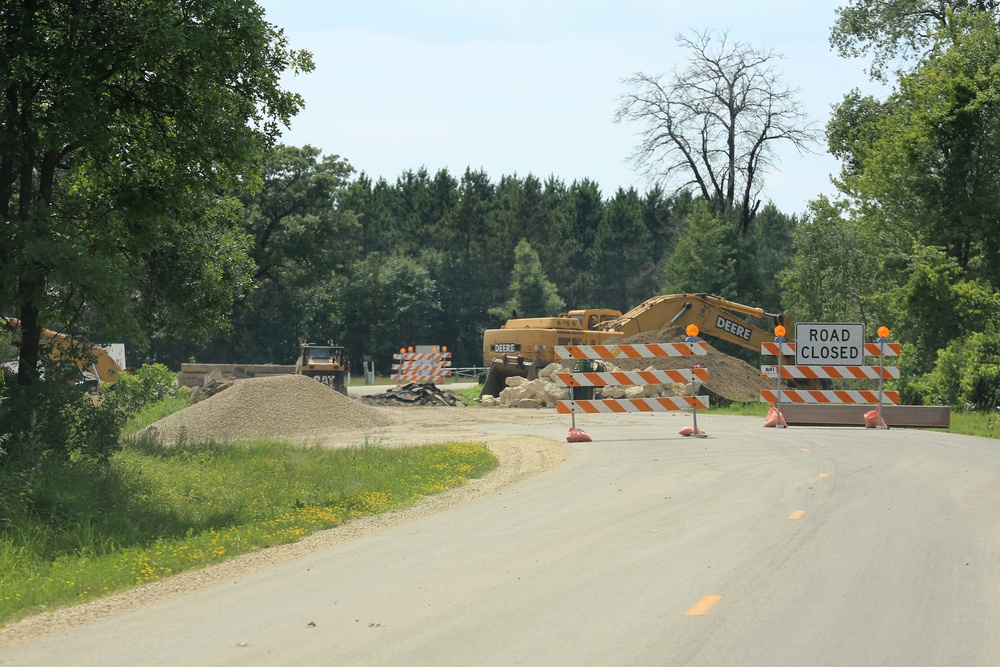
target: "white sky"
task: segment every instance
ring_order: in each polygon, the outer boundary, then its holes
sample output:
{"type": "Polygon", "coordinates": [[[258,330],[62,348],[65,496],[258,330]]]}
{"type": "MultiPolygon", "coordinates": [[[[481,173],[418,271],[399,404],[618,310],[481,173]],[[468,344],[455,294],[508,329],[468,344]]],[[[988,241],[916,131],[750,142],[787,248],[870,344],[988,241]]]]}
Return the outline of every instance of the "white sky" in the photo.
{"type": "MultiPolygon", "coordinates": [[[[340,155],[359,171],[394,182],[405,170],[425,167],[432,174],[445,167],[457,178],[468,168],[483,169],[495,184],[503,175],[558,177],[567,184],[586,177],[597,182],[607,199],[620,187],[634,186],[642,194],[651,185],[625,161],[635,146],[638,126],[613,124],[618,98],[626,89],[621,80],[637,72],[656,75],[684,66],[684,54],[675,43],[677,33],[708,29],[728,30],[731,39],[773,49],[785,58],[776,63],[818,127],[825,127],[831,107],[853,88],[876,90],[863,73],[863,63],[838,58],[829,47],[829,34],[840,0],[509,0],[258,0],[272,23],[284,29],[292,47],[312,51],[317,67],[311,74],[285,78],[285,86],[303,95],[307,106],[284,135],[283,143],[299,146],[310,144],[329,154],[340,155]]],[[[767,178],[763,194],[786,213],[803,213],[807,202],[821,193],[833,194],[830,177],[839,167],[820,142],[815,148],[820,154],[800,157],[794,149],[780,150],[778,170],[767,178]]]]}

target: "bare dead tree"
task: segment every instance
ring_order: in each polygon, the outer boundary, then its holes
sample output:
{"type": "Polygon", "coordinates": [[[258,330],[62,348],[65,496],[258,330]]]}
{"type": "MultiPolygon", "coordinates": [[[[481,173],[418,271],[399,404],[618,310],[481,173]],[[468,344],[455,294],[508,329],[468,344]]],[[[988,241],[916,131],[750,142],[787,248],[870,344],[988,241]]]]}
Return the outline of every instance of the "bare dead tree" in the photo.
{"type": "Polygon", "coordinates": [[[703,32],[677,36],[677,42],[691,52],[686,69],[667,75],[651,76],[640,72],[622,81],[630,90],[620,97],[614,121],[640,123],[640,142],[628,159],[650,178],[677,185],[675,192],[694,187],[723,214],[738,214],[740,234],[746,235],[761,203],[759,197],[764,177],[774,165],[776,143],[790,141],[801,153],[808,152],[819,136],[795,97],[797,91],[785,86],[772,64],[781,57],[769,49],[759,49],[742,42],[730,42],[727,33],[703,32]]]}

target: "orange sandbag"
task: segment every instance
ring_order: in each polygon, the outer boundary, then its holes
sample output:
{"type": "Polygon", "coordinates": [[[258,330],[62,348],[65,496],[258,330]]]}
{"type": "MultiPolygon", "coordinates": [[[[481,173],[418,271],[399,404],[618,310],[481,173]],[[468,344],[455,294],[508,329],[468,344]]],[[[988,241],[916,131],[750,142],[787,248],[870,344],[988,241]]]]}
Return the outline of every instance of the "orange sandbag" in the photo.
{"type": "MultiPolygon", "coordinates": [[[[779,413],[776,406],[772,405],[767,414],[764,426],[767,427],[777,427],[779,413]]],[[[782,413],[780,422],[782,427],[788,427],[783,414],[782,413]]]]}
{"type": "Polygon", "coordinates": [[[567,438],[567,442],[593,442],[591,436],[581,429],[575,428],[570,428],[567,438]]]}
{"type": "MultiPolygon", "coordinates": [[[[689,436],[693,435],[695,431],[693,426],[686,426],[680,429],[679,434],[683,436],[689,436]]],[[[703,435],[706,433],[699,428],[698,433],[699,435],[703,435]]]]}
{"type": "MultiPolygon", "coordinates": [[[[878,422],[878,411],[876,408],[875,410],[871,410],[865,413],[864,417],[865,421],[865,428],[875,428],[878,422]]],[[[888,428],[883,418],[881,424],[883,428],[888,428]]]]}

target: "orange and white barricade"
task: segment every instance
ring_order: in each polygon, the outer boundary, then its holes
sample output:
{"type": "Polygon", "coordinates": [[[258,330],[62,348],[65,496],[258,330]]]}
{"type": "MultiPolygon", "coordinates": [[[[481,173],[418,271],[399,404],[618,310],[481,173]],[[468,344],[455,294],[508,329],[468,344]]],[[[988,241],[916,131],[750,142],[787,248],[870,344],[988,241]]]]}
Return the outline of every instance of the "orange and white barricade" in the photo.
{"type": "MultiPolygon", "coordinates": [[[[880,413],[883,404],[899,404],[899,391],[885,391],[882,386],[885,380],[901,378],[898,366],[884,366],[884,358],[900,356],[901,345],[883,341],[863,344],[865,356],[878,358],[880,365],[840,365],[836,366],[818,365],[761,365],[762,376],[778,379],[779,387],[774,390],[760,390],[760,401],[780,407],[781,403],[798,404],[840,404],[877,406],[874,423],[885,429],[880,413]],[[780,388],[780,381],[789,380],[814,379],[878,380],[878,390],[805,390],[780,388]]],[[[797,344],[785,342],[766,342],[761,344],[761,354],[786,358],[794,358],[797,344]]],[[[881,328],[879,333],[883,338],[888,336],[888,329],[881,328]]]]}
{"type": "Polygon", "coordinates": [[[439,352],[435,350],[431,352],[423,352],[401,351],[393,356],[394,362],[392,366],[394,373],[393,378],[398,385],[414,382],[419,383],[436,383],[451,375],[451,353],[446,351],[439,352]]]}
{"type": "Polygon", "coordinates": [[[575,414],[607,414],[638,413],[689,410],[695,415],[694,427],[681,430],[684,435],[704,435],[697,427],[696,410],[709,408],[709,396],[695,395],[695,380],[706,382],[709,376],[707,369],[695,366],[693,358],[707,355],[707,342],[695,340],[691,342],[635,345],[597,345],[555,346],[555,359],[583,361],[662,358],[667,357],[692,357],[692,367],[688,369],[607,372],[603,371],[585,371],[570,373],[553,373],[551,379],[557,384],[571,389],[616,386],[633,386],[670,383],[691,383],[693,395],[687,396],[605,399],[573,399],[557,401],[557,413],[572,415],[572,431],[576,431],[575,414]]]}

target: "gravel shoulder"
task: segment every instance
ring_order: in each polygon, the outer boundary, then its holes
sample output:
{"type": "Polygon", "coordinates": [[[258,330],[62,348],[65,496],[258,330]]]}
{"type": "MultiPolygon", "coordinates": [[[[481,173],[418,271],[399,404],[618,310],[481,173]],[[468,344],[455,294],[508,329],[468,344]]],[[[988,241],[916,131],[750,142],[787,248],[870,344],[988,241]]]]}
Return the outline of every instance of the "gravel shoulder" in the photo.
{"type": "Polygon", "coordinates": [[[471,441],[485,443],[498,458],[500,466],[481,478],[471,480],[463,486],[426,498],[405,509],[352,521],[336,528],[315,533],[295,543],[257,550],[200,570],[187,571],[166,579],[80,605],[34,615],[0,629],[0,648],[17,644],[239,576],[271,565],[289,560],[488,495],[557,466],[565,459],[567,452],[564,444],[540,437],[486,434],[480,427],[491,424],[545,422],[551,423],[552,411],[507,410],[474,408],[418,407],[368,408],[384,412],[385,419],[375,428],[321,431],[293,438],[303,444],[336,447],[358,446],[365,443],[382,446],[404,446],[430,443],[471,441]]]}

